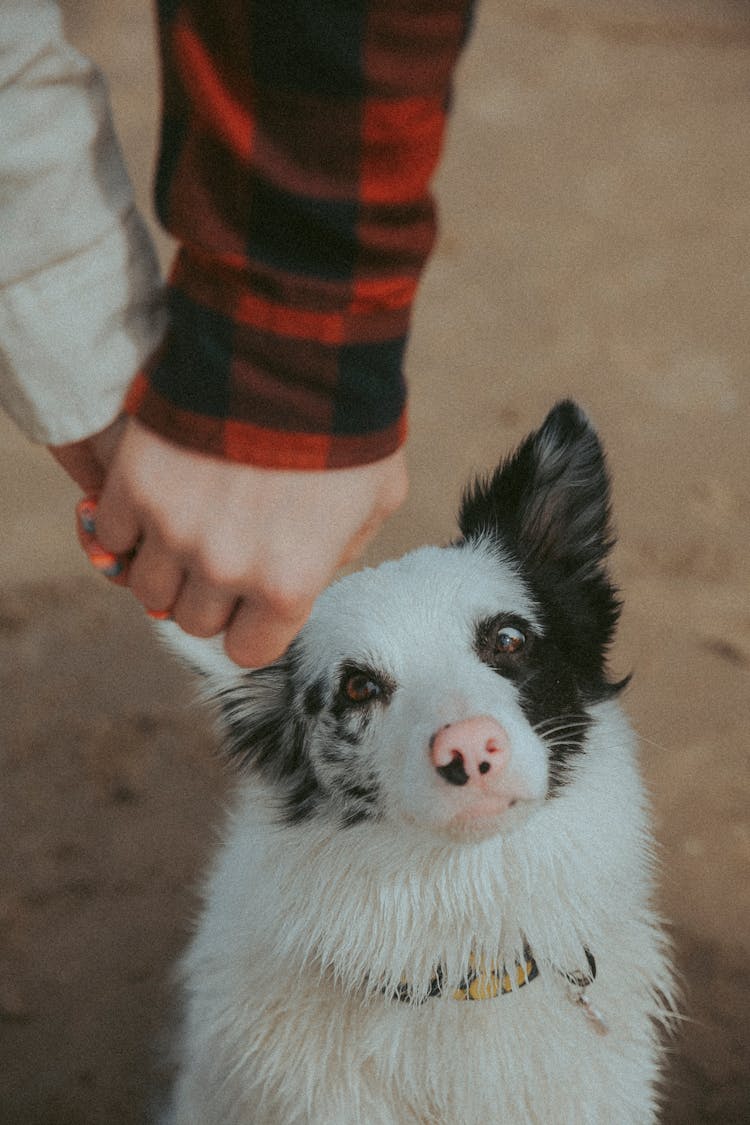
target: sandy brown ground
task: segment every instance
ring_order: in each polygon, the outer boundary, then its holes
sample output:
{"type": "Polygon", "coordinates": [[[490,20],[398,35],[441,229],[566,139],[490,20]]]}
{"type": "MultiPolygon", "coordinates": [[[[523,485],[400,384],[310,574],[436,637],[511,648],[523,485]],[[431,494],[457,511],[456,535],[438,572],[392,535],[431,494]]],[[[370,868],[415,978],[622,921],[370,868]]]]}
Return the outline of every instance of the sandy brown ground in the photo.
{"type": "MultiPolygon", "coordinates": [[[[440,178],[443,236],[422,289],[409,363],[413,389],[412,499],[378,542],[373,559],[449,536],[460,484],[474,468],[492,465],[560,396],[572,394],[590,409],[609,446],[621,540],[614,563],[627,602],[614,668],[636,672],[626,703],[639,733],[663,851],[662,909],[672,921],[690,1017],[675,1047],[664,1120],[673,1125],[750,1121],[750,782],[747,763],[750,597],[748,590],[750,210],[750,8],[732,0],[485,0],[460,77],[458,102],[440,178]]],[[[190,927],[195,883],[210,849],[227,783],[203,718],[190,708],[187,678],[158,650],[135,603],[87,574],[71,534],[74,489],[5,423],[0,458],[0,771],[0,1125],[135,1125],[147,1119],[171,1012],[169,971],[190,927]]],[[[147,207],[157,105],[150,17],[145,0],[99,5],[66,2],[72,35],[108,72],[123,140],[143,204],[147,207]]]]}

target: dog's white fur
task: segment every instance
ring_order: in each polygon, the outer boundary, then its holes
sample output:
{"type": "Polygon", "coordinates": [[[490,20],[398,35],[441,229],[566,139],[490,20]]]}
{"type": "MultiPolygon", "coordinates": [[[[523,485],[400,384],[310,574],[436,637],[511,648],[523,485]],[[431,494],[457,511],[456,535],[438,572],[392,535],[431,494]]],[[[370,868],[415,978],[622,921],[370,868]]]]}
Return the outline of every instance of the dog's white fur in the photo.
{"type": "MultiPolygon", "coordinates": [[[[501,611],[520,615],[540,631],[539,608],[517,564],[480,535],[473,541],[443,549],[423,548],[398,561],[344,578],[321,596],[296,647],[296,680],[307,685],[344,661],[385,669],[398,687],[387,707],[378,708],[354,753],[365,755],[382,797],[378,815],[343,827],[335,809],[291,823],[281,815],[278,783],[253,771],[242,781],[224,841],[207,884],[203,917],[182,968],[188,1001],[171,1123],[175,1125],[531,1125],[645,1125],[656,1120],[660,1060],[659,1025],[672,986],[662,931],[652,909],[652,846],[632,731],[613,698],[588,707],[592,727],[567,783],[550,799],[547,745],[525,718],[515,684],[478,660],[472,641],[473,622],[501,611]],[[425,748],[440,726],[479,714],[495,715],[511,736],[511,766],[526,797],[496,821],[454,827],[457,794],[436,775],[425,748]],[[511,968],[528,943],[539,968],[538,978],[495,999],[461,1002],[452,998],[473,953],[511,968]],[[597,974],[586,993],[608,1027],[606,1036],[587,1017],[566,974],[587,969],[586,949],[595,955],[597,974]],[[445,975],[446,995],[424,999],[438,966],[445,975]],[[392,997],[401,978],[410,982],[410,1002],[392,997]]],[[[175,643],[208,674],[209,690],[250,682],[209,643],[176,638],[175,643]]]]}

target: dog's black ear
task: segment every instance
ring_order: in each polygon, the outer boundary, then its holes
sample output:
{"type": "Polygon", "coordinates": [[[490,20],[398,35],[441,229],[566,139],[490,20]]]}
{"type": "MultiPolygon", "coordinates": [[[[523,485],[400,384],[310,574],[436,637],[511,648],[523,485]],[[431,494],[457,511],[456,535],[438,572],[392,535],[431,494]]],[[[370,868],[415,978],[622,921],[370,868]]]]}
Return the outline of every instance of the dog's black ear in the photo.
{"type": "Polygon", "coordinates": [[[511,457],[502,463],[488,479],[476,481],[465,494],[459,516],[460,529],[467,540],[487,535],[519,562],[522,574],[543,608],[563,627],[575,626],[576,637],[572,641],[600,654],[599,667],[603,668],[604,653],[616,625],[620,606],[603,564],[614,542],[610,525],[610,489],[604,455],[599,439],[583,411],[572,401],[562,401],[553,408],[539,429],[528,436],[511,457]]]}
{"type": "Polygon", "coordinates": [[[563,568],[568,573],[585,573],[602,562],[612,545],[609,529],[609,484],[602,449],[597,436],[585,415],[575,403],[565,400],[551,410],[540,429],[529,435],[514,454],[500,465],[489,479],[476,481],[464,496],[459,518],[460,528],[466,539],[489,533],[511,548],[524,564],[535,569],[547,565],[563,568]]]}

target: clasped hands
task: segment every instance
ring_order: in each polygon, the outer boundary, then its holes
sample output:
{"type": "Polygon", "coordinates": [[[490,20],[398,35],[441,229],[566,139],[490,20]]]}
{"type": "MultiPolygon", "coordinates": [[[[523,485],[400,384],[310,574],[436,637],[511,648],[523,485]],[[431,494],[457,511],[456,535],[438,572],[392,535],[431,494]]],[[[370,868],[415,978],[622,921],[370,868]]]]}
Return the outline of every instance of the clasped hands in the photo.
{"type": "Polygon", "coordinates": [[[227,656],[243,667],[260,667],[278,658],[305,623],[316,597],[339,567],[356,559],[387,517],[404,501],[408,485],[403,451],[371,464],[346,469],[307,471],[265,469],[214,458],[168,442],[136,420],[122,418],[100,433],[75,444],[51,448],[53,455],[85,492],[99,495],[95,538],[104,549],[119,555],[133,552],[127,575],[128,587],[148,611],[167,612],[185,632],[203,638],[223,633],[227,656]]]}

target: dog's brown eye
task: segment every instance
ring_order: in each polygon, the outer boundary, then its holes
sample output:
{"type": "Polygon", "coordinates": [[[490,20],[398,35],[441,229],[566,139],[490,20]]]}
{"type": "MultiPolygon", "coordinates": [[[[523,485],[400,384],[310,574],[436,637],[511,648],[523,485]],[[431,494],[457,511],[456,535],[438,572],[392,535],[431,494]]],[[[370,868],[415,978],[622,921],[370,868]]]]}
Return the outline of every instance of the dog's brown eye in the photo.
{"type": "Polygon", "coordinates": [[[382,689],[380,685],[364,673],[351,673],[344,682],[344,690],[347,697],[351,702],[358,703],[368,702],[380,696],[382,689]]]}
{"type": "Polygon", "coordinates": [[[496,637],[496,651],[505,655],[512,655],[521,651],[526,643],[526,638],[523,632],[514,626],[505,625],[499,630],[496,637]]]}

